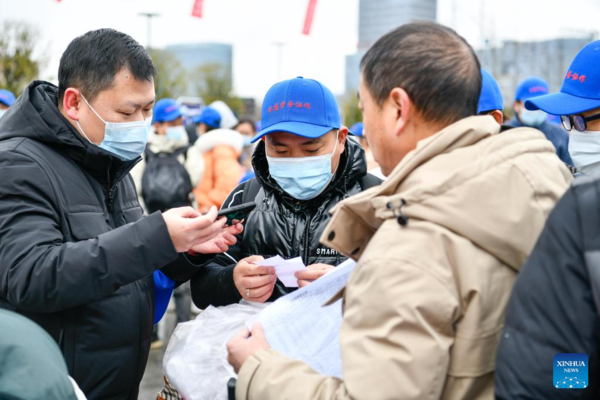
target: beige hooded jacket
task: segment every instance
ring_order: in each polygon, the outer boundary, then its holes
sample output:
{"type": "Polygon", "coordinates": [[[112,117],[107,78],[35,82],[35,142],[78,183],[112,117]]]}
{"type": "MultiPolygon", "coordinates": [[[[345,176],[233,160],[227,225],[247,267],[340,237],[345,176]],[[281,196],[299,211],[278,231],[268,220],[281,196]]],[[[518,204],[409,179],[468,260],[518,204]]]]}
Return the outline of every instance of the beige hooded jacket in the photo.
{"type": "Polygon", "coordinates": [[[343,292],[344,318],[340,335],[344,380],[318,375],[304,363],[292,360],[272,350],[258,352],[245,363],[240,372],[236,393],[238,400],[301,399],[493,399],[493,377],[496,348],[502,331],[506,305],[518,271],[532,249],[550,211],[569,185],[571,174],[555,154],[554,146],[539,131],[529,128],[515,128],[499,134],[500,127],[490,116],[465,118],[422,142],[401,161],[382,185],[345,200],[333,209],[333,217],[321,239],[323,243],[359,261],[343,292]],[[397,220],[400,214],[408,219],[404,227],[397,220]]]}

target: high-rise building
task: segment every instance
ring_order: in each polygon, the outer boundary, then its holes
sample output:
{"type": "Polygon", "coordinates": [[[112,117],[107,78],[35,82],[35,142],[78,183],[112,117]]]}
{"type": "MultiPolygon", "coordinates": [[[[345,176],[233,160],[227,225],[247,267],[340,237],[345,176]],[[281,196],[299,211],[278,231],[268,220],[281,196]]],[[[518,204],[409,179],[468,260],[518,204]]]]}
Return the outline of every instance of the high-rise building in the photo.
{"type": "Polygon", "coordinates": [[[367,50],[382,36],[393,29],[401,25],[412,22],[421,20],[428,21],[435,21],[437,13],[437,0],[360,0],[359,7],[359,41],[358,46],[359,50],[367,50]]]}
{"type": "Polygon", "coordinates": [[[360,72],[359,67],[360,61],[365,52],[382,36],[386,33],[404,24],[416,21],[435,21],[437,16],[437,0],[360,0],[359,7],[359,32],[358,51],[357,53],[346,57],[346,92],[357,91],[360,72]]]}

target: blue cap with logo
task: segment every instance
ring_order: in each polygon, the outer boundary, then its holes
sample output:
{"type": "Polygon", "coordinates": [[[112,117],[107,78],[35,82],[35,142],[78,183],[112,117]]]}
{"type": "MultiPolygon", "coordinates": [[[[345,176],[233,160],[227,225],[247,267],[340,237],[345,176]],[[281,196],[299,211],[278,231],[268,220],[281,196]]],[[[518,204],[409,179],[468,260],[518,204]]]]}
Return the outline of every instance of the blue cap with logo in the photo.
{"type": "Polygon", "coordinates": [[[498,110],[502,111],[504,107],[502,95],[498,84],[491,74],[481,67],[482,83],[477,112],[478,114],[484,112],[498,110]]]}
{"type": "Polygon", "coordinates": [[[525,101],[529,99],[548,94],[549,90],[548,83],[544,79],[536,77],[530,77],[520,82],[516,89],[515,100],[518,101],[525,101]]]}
{"type": "Polygon", "coordinates": [[[207,105],[200,114],[192,119],[192,122],[197,123],[202,123],[210,127],[215,128],[219,128],[221,124],[221,120],[222,118],[220,113],[215,109],[207,105]]]}
{"type": "Polygon", "coordinates": [[[0,89],[0,103],[1,103],[9,107],[11,107],[14,103],[16,99],[14,94],[13,93],[9,91],[4,89],[0,89]]]}
{"type": "Polygon", "coordinates": [[[182,113],[179,106],[174,99],[166,98],[157,101],[153,109],[153,122],[169,122],[174,120],[182,116],[182,113]]]}
{"type": "Polygon", "coordinates": [[[350,130],[351,133],[358,137],[363,137],[364,126],[362,122],[358,122],[354,124],[353,124],[350,130]]]}
{"type": "Polygon", "coordinates": [[[299,77],[278,83],[271,87],[265,96],[262,108],[261,131],[252,139],[252,143],[267,135],[274,132],[287,132],[299,136],[309,138],[318,138],[332,130],[341,128],[341,121],[337,102],[331,91],[319,82],[315,80],[299,77]]]}
{"type": "Polygon", "coordinates": [[[559,92],[550,94],[532,99],[525,102],[525,107],[530,110],[536,110],[540,109],[550,114],[559,115],[569,115],[576,114],[591,110],[596,108],[600,108],[600,40],[586,45],[575,57],[570,66],[566,74],[561,88],[559,92]]]}

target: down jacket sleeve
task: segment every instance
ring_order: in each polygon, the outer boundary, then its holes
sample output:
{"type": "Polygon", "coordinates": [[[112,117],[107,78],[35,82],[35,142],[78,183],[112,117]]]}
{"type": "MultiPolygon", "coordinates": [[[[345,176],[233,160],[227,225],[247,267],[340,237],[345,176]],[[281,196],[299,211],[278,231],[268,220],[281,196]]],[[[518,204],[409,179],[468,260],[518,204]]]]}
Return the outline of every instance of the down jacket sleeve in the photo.
{"type": "MultiPolygon", "coordinates": [[[[239,302],[242,298],[237,289],[234,283],[233,276],[233,271],[236,265],[235,260],[241,260],[242,240],[242,235],[240,235],[236,244],[230,247],[226,254],[218,254],[209,256],[205,256],[205,262],[201,269],[199,268],[191,281],[191,292],[194,303],[198,308],[205,309],[210,305],[217,306],[223,306],[239,302]]],[[[229,208],[242,204],[243,192],[247,184],[243,183],[238,186],[225,200],[223,204],[223,208],[229,208]]]]}
{"type": "Polygon", "coordinates": [[[175,260],[178,256],[169,236],[165,222],[159,212],[138,221],[88,239],[75,242],[66,242],[60,227],[60,215],[67,210],[60,210],[55,191],[41,167],[27,156],[14,152],[1,152],[0,157],[0,267],[0,295],[21,310],[31,312],[56,312],[97,300],[111,293],[120,287],[150,275],[155,270],[175,260]]]}

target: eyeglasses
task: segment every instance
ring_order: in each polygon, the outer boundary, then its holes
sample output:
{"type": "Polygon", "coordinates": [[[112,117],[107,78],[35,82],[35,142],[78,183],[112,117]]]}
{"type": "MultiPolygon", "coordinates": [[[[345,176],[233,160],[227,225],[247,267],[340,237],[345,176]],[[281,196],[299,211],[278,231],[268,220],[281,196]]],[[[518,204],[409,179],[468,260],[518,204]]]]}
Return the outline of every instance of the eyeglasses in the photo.
{"type": "Polygon", "coordinates": [[[571,115],[573,116],[565,115],[561,116],[561,120],[564,127],[567,131],[571,131],[573,127],[579,132],[583,132],[587,130],[587,122],[596,120],[600,119],[600,114],[596,114],[588,117],[585,117],[581,115],[571,115]]]}

